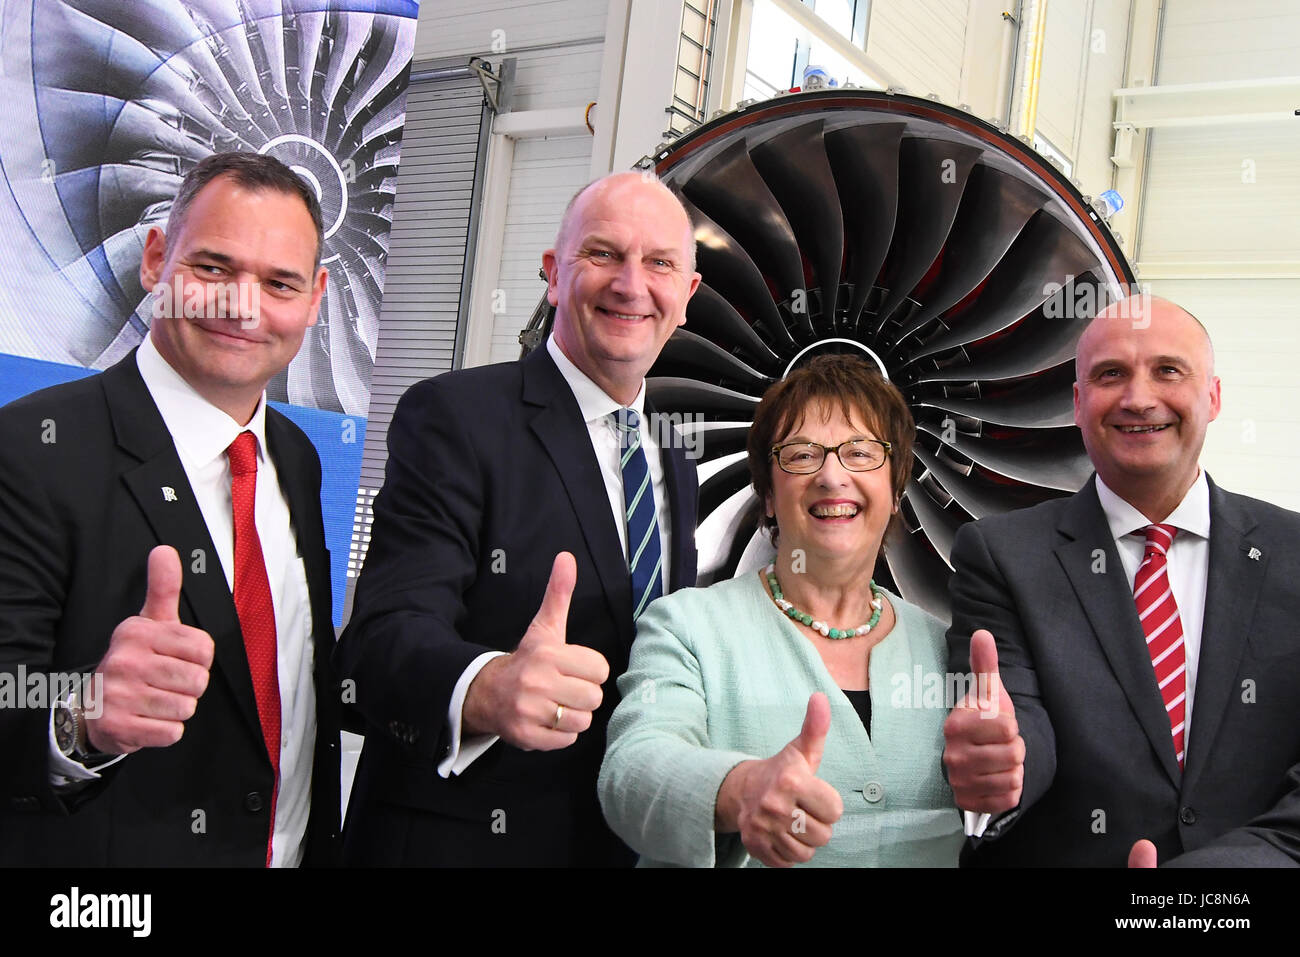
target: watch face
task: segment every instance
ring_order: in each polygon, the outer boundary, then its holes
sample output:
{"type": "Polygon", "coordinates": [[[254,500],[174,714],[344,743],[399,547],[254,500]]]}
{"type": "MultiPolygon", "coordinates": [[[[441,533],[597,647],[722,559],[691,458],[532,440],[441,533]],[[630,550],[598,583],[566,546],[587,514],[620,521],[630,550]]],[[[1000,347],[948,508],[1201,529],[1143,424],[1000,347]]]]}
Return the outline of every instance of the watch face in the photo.
{"type": "Polygon", "coordinates": [[[70,709],[65,703],[60,703],[54,709],[54,727],[56,742],[61,751],[66,755],[71,753],[75,745],[76,735],[76,724],[70,709]]]}

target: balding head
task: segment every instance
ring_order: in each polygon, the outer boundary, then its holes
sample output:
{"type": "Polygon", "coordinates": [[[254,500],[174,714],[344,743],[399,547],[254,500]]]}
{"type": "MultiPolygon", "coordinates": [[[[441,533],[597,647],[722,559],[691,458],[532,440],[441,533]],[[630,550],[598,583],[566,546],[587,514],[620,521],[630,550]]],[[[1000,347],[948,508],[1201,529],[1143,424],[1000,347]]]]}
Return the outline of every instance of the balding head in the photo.
{"type": "Polygon", "coordinates": [[[1094,468],[1109,488],[1155,522],[1162,521],[1180,502],[1199,472],[1198,461],[1208,425],[1220,412],[1220,383],[1213,373],[1213,352],[1207,332],[1196,318],[1177,305],[1154,296],[1132,296],[1106,307],[1087,327],[1079,340],[1076,359],[1075,418],[1094,468]]]}
{"type": "Polygon", "coordinates": [[[1147,293],[1123,298],[1102,309],[1085,329],[1079,340],[1076,357],[1076,381],[1080,378],[1083,369],[1080,362],[1086,350],[1090,351],[1093,340],[1115,334],[1116,329],[1127,324],[1134,333],[1156,328],[1155,335],[1160,336],[1163,330],[1180,329],[1190,322],[1199,331],[1206,353],[1207,367],[1212,375],[1214,364],[1213,346],[1206,328],[1192,313],[1168,300],[1147,293]]]}
{"type": "Polygon", "coordinates": [[[683,246],[688,252],[687,271],[694,272],[696,267],[696,247],[693,228],[686,210],[677,196],[653,172],[632,170],[612,173],[587,184],[572,196],[565,208],[554,244],[557,250],[563,250],[572,238],[572,222],[582,214],[580,206],[595,194],[602,194],[612,190],[623,194],[628,188],[645,186],[661,193],[664,198],[679,210],[686,231],[683,246]]]}
{"type": "Polygon", "coordinates": [[[675,328],[685,323],[685,309],[701,278],[694,270],[694,240],[688,216],[677,198],[653,176],[629,171],[608,176],[586,187],[572,200],[564,216],[555,247],[542,255],[548,281],[547,300],[555,307],[554,338],[563,354],[610,397],[626,406],[634,401],[647,373],[675,328]]]}

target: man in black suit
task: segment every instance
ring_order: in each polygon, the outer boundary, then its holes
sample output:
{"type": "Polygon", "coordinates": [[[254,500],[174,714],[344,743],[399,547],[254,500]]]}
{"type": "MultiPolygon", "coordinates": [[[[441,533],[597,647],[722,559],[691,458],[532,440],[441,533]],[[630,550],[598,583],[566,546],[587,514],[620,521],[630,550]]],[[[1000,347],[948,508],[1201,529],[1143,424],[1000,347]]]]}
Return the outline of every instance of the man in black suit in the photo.
{"type": "Polygon", "coordinates": [[[1178,866],[1294,866],[1300,859],[1300,649],[1294,630],[1300,611],[1300,515],[1217,487],[1197,465],[1208,423],[1220,414],[1220,386],[1207,333],[1189,313],[1155,297],[1132,297],[1105,309],[1079,339],[1074,415],[1097,473],[1077,495],[963,526],[954,543],[949,667],[984,675],[988,701],[966,701],[947,718],[945,762],[958,805],[997,816],[963,856],[964,865],[1178,866]]]}
{"type": "Polygon", "coordinates": [[[363,864],[518,865],[606,865],[630,863],[633,855],[606,827],[594,790],[619,674],[626,668],[636,613],[659,593],[694,584],[697,483],[678,434],[644,408],[644,376],[673,330],[685,321],[685,306],[698,284],[690,222],[679,202],[661,183],[637,173],[620,173],[595,182],[574,198],[543,261],[556,320],[551,341],[521,361],[447,374],[412,386],[399,403],[389,431],[386,482],[375,502],[373,534],[350,622],[337,650],[343,676],[355,679],[356,703],[369,725],[345,831],[345,861],[363,864]]]}
{"type": "Polygon", "coordinates": [[[94,674],[89,680],[0,709],[0,864],[292,866],[336,860],[338,842],[338,688],[329,664],[333,641],[328,560],[320,512],[320,460],[305,434],[265,404],[265,383],[288,365],[317,314],[327,275],[320,265],[321,218],[314,194],[292,171],[270,157],[243,153],[209,156],[185,178],[164,231],[149,230],[140,277],[155,298],[152,327],[143,344],[104,373],[30,395],[0,409],[0,677],[94,674]]]}

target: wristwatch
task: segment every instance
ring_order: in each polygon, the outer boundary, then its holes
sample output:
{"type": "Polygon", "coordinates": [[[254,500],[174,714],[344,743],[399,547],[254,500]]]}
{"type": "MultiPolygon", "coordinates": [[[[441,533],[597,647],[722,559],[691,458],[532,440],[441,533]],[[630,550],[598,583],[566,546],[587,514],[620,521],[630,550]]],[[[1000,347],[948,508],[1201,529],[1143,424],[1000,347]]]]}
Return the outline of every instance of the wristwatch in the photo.
{"type": "Polygon", "coordinates": [[[56,743],[64,756],[76,759],[87,759],[96,753],[88,741],[86,719],[79,691],[74,688],[54,705],[54,730],[56,743]]]}

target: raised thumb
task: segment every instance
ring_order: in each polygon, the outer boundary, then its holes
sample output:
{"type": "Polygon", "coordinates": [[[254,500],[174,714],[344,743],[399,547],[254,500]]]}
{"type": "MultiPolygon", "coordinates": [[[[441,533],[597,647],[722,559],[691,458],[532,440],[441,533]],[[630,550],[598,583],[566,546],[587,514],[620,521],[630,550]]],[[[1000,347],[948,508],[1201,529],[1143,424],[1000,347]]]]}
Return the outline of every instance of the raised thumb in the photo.
{"type": "Polygon", "coordinates": [[[988,630],[978,629],[972,635],[970,646],[970,662],[976,685],[977,696],[981,706],[997,708],[1000,687],[1000,682],[997,650],[994,637],[988,630]]]}
{"type": "Polygon", "coordinates": [[[831,717],[829,701],[825,693],[815,692],[810,697],[807,705],[805,717],[800,734],[791,744],[803,755],[813,771],[817,771],[823,755],[826,736],[829,730],[831,717]]]}
{"type": "Polygon", "coordinates": [[[1143,838],[1133,844],[1128,859],[1128,868],[1156,868],[1158,863],[1157,858],[1157,850],[1152,842],[1143,838]]]}
{"type": "Polygon", "coordinates": [[[525,637],[532,643],[546,643],[561,644],[565,643],[568,612],[573,591],[576,584],[576,560],[570,552],[559,552],[554,560],[543,601],[525,637]]]}
{"type": "Polygon", "coordinates": [[[140,613],[140,617],[161,622],[179,622],[178,605],[183,580],[180,559],[176,549],[169,545],[160,545],[153,548],[148,556],[146,597],[140,613]]]}

